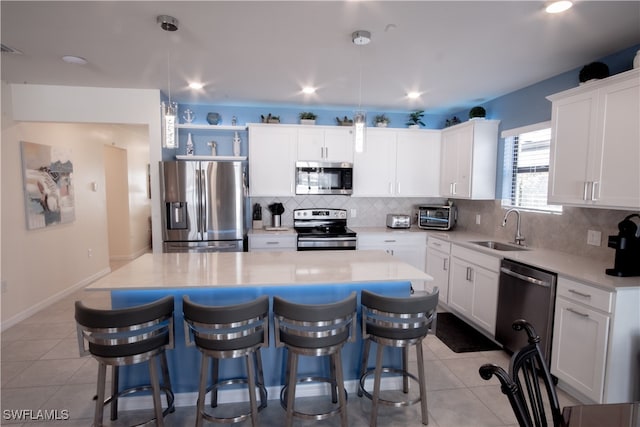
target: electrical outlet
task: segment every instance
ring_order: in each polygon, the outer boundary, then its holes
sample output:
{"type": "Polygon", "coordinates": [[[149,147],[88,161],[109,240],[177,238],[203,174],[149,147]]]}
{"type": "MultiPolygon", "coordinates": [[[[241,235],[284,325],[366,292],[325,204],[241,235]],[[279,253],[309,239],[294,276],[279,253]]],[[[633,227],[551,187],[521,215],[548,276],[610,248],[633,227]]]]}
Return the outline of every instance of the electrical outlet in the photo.
{"type": "Polygon", "coordinates": [[[481,214],[477,213],[479,214],[476,214],[475,221],[476,225],[480,225],[481,223],[481,214]]]}
{"type": "Polygon", "coordinates": [[[592,230],[588,230],[587,237],[587,244],[595,246],[601,246],[601,232],[599,231],[592,230]]]}
{"type": "Polygon", "coordinates": [[[92,257],[93,253],[92,249],[88,249],[87,252],[87,257],[90,258],[92,257]]]}
{"type": "Polygon", "coordinates": [[[355,208],[351,208],[350,210],[350,214],[351,218],[355,218],[357,215],[357,210],[355,208]]]}

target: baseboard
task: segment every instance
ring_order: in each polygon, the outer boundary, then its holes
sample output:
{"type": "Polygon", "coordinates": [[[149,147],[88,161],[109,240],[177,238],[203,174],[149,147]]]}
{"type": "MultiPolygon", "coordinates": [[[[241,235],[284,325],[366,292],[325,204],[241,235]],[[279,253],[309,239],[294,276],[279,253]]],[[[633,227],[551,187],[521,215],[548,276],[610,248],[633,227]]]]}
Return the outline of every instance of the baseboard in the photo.
{"type": "Polygon", "coordinates": [[[111,269],[107,267],[64,290],[49,297],[41,301],[21,312],[2,322],[0,326],[0,331],[4,332],[7,329],[35,314],[45,308],[65,298],[71,294],[83,288],[89,284],[110,273],[111,269]]]}
{"type": "MultiPolygon", "coordinates": [[[[133,410],[150,409],[153,405],[150,396],[130,396],[118,399],[118,404],[119,410],[133,410]]],[[[328,395],[330,392],[328,384],[320,383],[314,383],[310,384],[300,384],[296,386],[296,397],[311,397],[315,396],[328,395]]],[[[218,402],[221,404],[228,403],[247,402],[247,395],[245,390],[219,390],[218,395],[218,402]]],[[[174,407],[184,407],[195,406],[197,401],[197,392],[189,392],[187,393],[176,393],[174,397],[174,407]]],[[[383,377],[381,383],[381,390],[400,389],[402,386],[402,377],[383,377]]],[[[280,394],[281,386],[272,386],[267,388],[268,400],[279,400],[280,394]]],[[[350,394],[355,395],[360,381],[355,379],[345,381],[345,389],[350,394]]]]}

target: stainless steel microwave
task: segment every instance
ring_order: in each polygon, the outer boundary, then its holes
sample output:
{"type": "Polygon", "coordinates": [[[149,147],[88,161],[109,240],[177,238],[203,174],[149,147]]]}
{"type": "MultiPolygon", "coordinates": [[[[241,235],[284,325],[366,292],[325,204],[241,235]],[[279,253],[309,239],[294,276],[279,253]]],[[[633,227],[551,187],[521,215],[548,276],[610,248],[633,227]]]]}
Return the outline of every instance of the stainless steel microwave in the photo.
{"type": "Polygon", "coordinates": [[[446,205],[444,206],[418,206],[418,227],[422,229],[450,230],[455,226],[457,219],[457,208],[453,205],[446,205]]]}
{"type": "Polygon", "coordinates": [[[296,184],[296,194],[306,195],[311,194],[325,194],[348,195],[352,195],[353,175],[353,167],[352,163],[346,162],[324,162],[300,161],[295,164],[296,184]]]}

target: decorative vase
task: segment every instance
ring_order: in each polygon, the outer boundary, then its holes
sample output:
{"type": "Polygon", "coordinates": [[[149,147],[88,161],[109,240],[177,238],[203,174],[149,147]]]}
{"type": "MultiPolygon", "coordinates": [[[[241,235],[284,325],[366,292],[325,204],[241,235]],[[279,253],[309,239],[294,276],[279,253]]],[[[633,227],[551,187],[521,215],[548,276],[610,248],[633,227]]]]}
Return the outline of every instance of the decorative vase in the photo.
{"type": "Polygon", "coordinates": [[[220,114],[215,112],[211,112],[207,114],[206,119],[209,124],[213,125],[217,125],[220,123],[221,119],[220,114]]]}
{"type": "Polygon", "coordinates": [[[387,122],[377,122],[376,125],[378,127],[382,127],[384,128],[388,126],[387,122]]]}
{"type": "Polygon", "coordinates": [[[188,134],[186,149],[186,154],[189,156],[193,156],[194,154],[194,145],[192,139],[192,135],[193,134],[189,133],[188,134]]]}
{"type": "Polygon", "coordinates": [[[316,122],[315,119],[300,119],[300,124],[305,125],[315,125],[316,122]]]}

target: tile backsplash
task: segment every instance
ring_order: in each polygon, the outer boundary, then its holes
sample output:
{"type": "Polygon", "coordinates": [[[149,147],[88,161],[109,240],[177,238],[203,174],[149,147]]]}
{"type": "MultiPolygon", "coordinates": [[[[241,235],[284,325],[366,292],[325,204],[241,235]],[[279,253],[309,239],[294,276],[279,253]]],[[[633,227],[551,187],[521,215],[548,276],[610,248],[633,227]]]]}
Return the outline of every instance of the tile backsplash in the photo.
{"type": "Polygon", "coordinates": [[[447,200],[438,198],[366,198],[330,195],[326,196],[320,195],[316,196],[298,196],[290,198],[251,198],[251,204],[260,203],[262,207],[264,224],[271,224],[271,215],[267,206],[275,202],[283,203],[286,212],[282,215],[282,225],[291,227],[293,223],[292,213],[294,209],[307,208],[323,208],[346,209],[348,216],[348,225],[354,227],[373,227],[377,226],[385,227],[387,213],[411,214],[415,223],[416,206],[424,204],[442,204],[447,200]]]}
{"type": "MultiPolygon", "coordinates": [[[[525,238],[527,246],[551,249],[605,261],[610,261],[612,266],[615,250],[607,247],[608,236],[618,234],[617,224],[632,212],[618,210],[568,207],[564,206],[562,214],[552,214],[521,211],[521,231],[525,238]],[[601,233],[601,245],[597,246],[587,244],[587,230],[593,230],[601,233]]],[[[251,198],[251,204],[260,203],[262,207],[264,224],[271,224],[271,215],[268,209],[268,205],[275,202],[283,203],[286,212],[282,215],[282,226],[293,227],[292,210],[300,208],[333,208],[346,209],[348,214],[348,225],[354,227],[385,227],[387,213],[412,214],[412,222],[415,222],[416,206],[423,204],[445,204],[447,199],[437,198],[366,198],[339,196],[300,196],[288,198],[251,198]]],[[[512,241],[515,234],[515,217],[509,217],[506,227],[501,226],[502,219],[506,211],[499,200],[478,201],[456,200],[454,202],[458,207],[458,221],[456,229],[484,234],[498,240],[512,241]],[[479,213],[481,221],[476,226],[476,217],[479,213]]]]}
{"type": "MultiPolygon", "coordinates": [[[[604,209],[569,207],[564,205],[562,214],[555,214],[521,211],[521,232],[526,239],[525,244],[532,247],[551,249],[605,261],[610,261],[612,268],[615,250],[607,247],[608,235],[618,235],[618,223],[631,213],[630,211],[604,209]],[[593,230],[601,233],[601,239],[600,246],[587,245],[587,230],[593,230]]],[[[497,240],[513,241],[516,228],[516,219],[512,215],[508,218],[506,226],[502,227],[502,221],[507,209],[502,208],[500,200],[479,201],[456,200],[459,212],[458,229],[485,234],[492,236],[497,240]],[[476,225],[476,214],[481,216],[481,225],[476,225]]]]}

